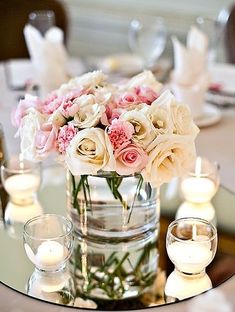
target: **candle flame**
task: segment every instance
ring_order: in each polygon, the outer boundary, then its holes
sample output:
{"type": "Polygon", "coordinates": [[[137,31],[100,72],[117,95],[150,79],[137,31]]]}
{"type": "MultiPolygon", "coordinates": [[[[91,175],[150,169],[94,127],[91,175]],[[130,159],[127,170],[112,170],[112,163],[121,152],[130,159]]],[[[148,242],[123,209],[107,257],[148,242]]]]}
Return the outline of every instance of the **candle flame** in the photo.
{"type": "Polygon", "coordinates": [[[202,160],[201,157],[197,157],[195,167],[195,173],[196,177],[200,177],[202,164],[202,160]]]}

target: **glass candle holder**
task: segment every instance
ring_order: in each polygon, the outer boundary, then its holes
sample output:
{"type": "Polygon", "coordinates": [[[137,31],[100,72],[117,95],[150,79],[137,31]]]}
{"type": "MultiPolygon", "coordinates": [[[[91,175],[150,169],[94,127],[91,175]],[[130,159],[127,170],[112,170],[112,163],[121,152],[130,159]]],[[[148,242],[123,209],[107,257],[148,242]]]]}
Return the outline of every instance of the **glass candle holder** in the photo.
{"type": "Polygon", "coordinates": [[[55,25],[55,15],[54,11],[50,10],[38,10],[31,12],[28,17],[28,23],[35,27],[36,28],[40,31],[42,35],[46,35],[45,34],[47,31],[48,30],[55,25]]]}
{"type": "Polygon", "coordinates": [[[4,219],[6,225],[15,226],[19,224],[23,227],[23,225],[26,221],[35,216],[42,214],[43,210],[41,205],[38,200],[37,193],[40,187],[41,181],[41,171],[40,164],[29,161],[23,159],[21,154],[10,157],[4,162],[1,167],[1,179],[4,187],[6,191],[9,195],[9,200],[6,207],[4,219]]]}
{"type": "Polygon", "coordinates": [[[202,218],[210,222],[216,223],[215,209],[211,203],[211,199],[213,198],[217,191],[219,186],[219,174],[218,165],[209,161],[209,160],[205,158],[197,157],[196,161],[192,165],[192,167],[185,176],[182,177],[181,182],[181,191],[182,195],[185,200],[180,206],[178,210],[176,215],[176,219],[184,217],[197,217],[202,218]]]}
{"type": "Polygon", "coordinates": [[[71,221],[64,217],[59,215],[53,214],[46,214],[30,219],[24,226],[23,239],[24,237],[24,247],[27,255],[31,262],[35,265],[36,269],[43,271],[54,272],[62,270],[65,266],[67,261],[71,255],[73,248],[73,243],[74,239],[73,234],[73,225],[71,221]]]}
{"type": "Polygon", "coordinates": [[[166,247],[169,258],[175,266],[175,269],[168,278],[166,283],[165,292],[167,296],[182,299],[198,294],[212,287],[210,279],[204,270],[212,261],[215,255],[217,247],[217,231],[214,225],[205,220],[197,218],[182,218],[177,220],[176,220],[169,225],[166,238],[166,247]]]}

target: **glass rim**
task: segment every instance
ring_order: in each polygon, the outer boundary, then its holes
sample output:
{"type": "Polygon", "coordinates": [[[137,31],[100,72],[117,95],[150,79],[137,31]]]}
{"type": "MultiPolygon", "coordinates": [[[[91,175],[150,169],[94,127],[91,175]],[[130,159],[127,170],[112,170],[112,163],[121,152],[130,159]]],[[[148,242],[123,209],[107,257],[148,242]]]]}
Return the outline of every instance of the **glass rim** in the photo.
{"type": "MultiPolygon", "coordinates": [[[[204,219],[195,217],[182,217],[184,218],[180,218],[173,221],[169,224],[167,232],[167,236],[173,237],[176,241],[180,242],[185,243],[191,242],[193,240],[187,239],[188,240],[181,239],[177,237],[171,232],[170,232],[174,226],[178,223],[182,221],[186,221],[185,222],[194,220],[195,222],[196,223],[203,224],[211,227],[212,229],[213,235],[205,240],[201,241],[194,241],[192,242],[199,243],[209,242],[213,240],[217,237],[217,230],[215,226],[210,222],[204,219]]],[[[192,223],[191,225],[193,225],[192,223]]]]}
{"type": "Polygon", "coordinates": [[[41,168],[41,163],[39,162],[35,162],[28,160],[26,160],[24,159],[23,163],[30,164],[30,167],[24,168],[15,169],[17,168],[11,168],[6,164],[8,163],[10,159],[7,159],[3,162],[2,163],[0,167],[2,173],[3,172],[15,174],[22,174],[31,172],[35,170],[40,170],[41,168]]]}
{"type": "Polygon", "coordinates": [[[42,17],[46,17],[44,18],[48,17],[55,18],[55,12],[53,10],[49,10],[43,9],[45,10],[41,9],[43,10],[33,10],[33,11],[29,13],[29,18],[33,20],[38,16],[42,17]]]}
{"type": "Polygon", "coordinates": [[[40,241],[45,241],[62,238],[68,236],[73,232],[74,228],[72,221],[67,218],[67,217],[57,214],[53,214],[47,213],[49,214],[45,214],[39,215],[30,219],[24,224],[23,231],[23,235],[24,235],[32,239],[34,239],[40,241]],[[64,225],[65,223],[69,226],[69,230],[66,233],[58,235],[48,238],[42,238],[31,235],[27,230],[27,227],[34,222],[40,219],[42,219],[42,220],[47,218],[50,217],[55,217],[58,219],[63,220],[64,225]]]}

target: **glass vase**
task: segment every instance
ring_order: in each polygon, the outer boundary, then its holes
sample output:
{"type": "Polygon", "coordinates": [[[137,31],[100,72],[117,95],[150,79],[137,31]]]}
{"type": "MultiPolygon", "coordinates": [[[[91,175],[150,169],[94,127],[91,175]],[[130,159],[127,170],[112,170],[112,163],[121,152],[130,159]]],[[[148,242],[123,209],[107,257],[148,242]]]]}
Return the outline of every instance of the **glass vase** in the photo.
{"type": "Polygon", "coordinates": [[[149,183],[144,182],[141,175],[125,176],[120,176],[114,172],[110,173],[104,173],[94,176],[74,176],[67,172],[67,203],[68,215],[73,222],[77,236],[75,249],[70,261],[71,267],[74,272],[77,296],[84,298],[90,298],[100,300],[119,300],[138,296],[149,289],[152,285],[156,277],[158,264],[158,243],[160,207],[158,190],[151,187],[149,183]]]}

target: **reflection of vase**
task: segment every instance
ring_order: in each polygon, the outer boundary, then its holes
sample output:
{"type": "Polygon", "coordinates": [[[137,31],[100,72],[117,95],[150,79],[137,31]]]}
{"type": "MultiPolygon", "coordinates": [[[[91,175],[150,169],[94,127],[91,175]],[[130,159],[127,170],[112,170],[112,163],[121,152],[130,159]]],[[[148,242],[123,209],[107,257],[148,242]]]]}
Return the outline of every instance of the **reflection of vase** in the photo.
{"type": "Polygon", "coordinates": [[[121,177],[115,173],[103,174],[96,176],[87,176],[75,177],[68,173],[67,185],[68,213],[74,224],[75,230],[78,235],[74,253],[71,259],[75,271],[77,291],[89,298],[110,299],[114,300],[137,296],[151,286],[156,276],[158,255],[157,242],[159,227],[159,202],[156,189],[151,188],[150,183],[145,183],[140,175],[121,177]]]}

